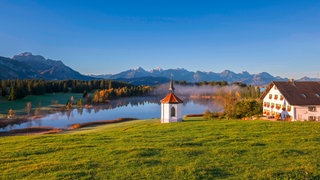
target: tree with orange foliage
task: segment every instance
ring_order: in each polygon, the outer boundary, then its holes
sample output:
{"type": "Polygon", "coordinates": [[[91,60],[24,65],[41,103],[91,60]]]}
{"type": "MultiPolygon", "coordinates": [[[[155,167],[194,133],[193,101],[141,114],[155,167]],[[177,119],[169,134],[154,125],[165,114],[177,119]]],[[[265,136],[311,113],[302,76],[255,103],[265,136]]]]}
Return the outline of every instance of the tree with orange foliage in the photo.
{"type": "Polygon", "coordinates": [[[14,117],[15,113],[13,109],[11,107],[8,112],[8,118],[10,118],[14,117]]]}

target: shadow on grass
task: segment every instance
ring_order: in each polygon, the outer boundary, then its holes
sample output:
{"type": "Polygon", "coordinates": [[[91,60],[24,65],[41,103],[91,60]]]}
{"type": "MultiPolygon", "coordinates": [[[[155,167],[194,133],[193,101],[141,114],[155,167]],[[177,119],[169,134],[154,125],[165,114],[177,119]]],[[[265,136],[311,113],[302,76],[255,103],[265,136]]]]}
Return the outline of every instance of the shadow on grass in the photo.
{"type": "Polygon", "coordinates": [[[202,122],[207,121],[209,120],[201,119],[183,119],[182,123],[183,122],[202,122]]]}
{"type": "Polygon", "coordinates": [[[292,156],[296,156],[305,155],[305,152],[300,150],[292,149],[285,149],[281,151],[280,154],[284,155],[286,157],[292,156]]]}
{"type": "Polygon", "coordinates": [[[152,148],[134,148],[132,149],[115,150],[111,153],[113,154],[122,155],[120,154],[125,155],[129,158],[129,157],[140,158],[147,158],[160,155],[162,151],[162,149],[152,148]]]}
{"type": "Polygon", "coordinates": [[[261,143],[257,142],[258,143],[252,143],[251,146],[254,146],[263,147],[267,145],[265,143],[261,143]]]}
{"type": "Polygon", "coordinates": [[[222,179],[227,178],[231,176],[232,176],[232,174],[220,168],[213,167],[215,168],[211,168],[206,170],[202,170],[199,172],[197,173],[201,174],[200,179],[208,179],[209,176],[210,178],[211,179],[222,179]]]}
{"type": "Polygon", "coordinates": [[[142,148],[138,154],[140,157],[152,157],[160,154],[162,150],[161,149],[151,148],[142,148]]]}
{"type": "Polygon", "coordinates": [[[193,157],[198,156],[204,154],[204,152],[199,150],[189,149],[191,150],[187,150],[183,151],[185,155],[186,154],[188,157],[193,157]]]}
{"type": "Polygon", "coordinates": [[[272,178],[277,179],[319,179],[320,175],[314,176],[313,173],[303,168],[301,169],[296,169],[289,171],[281,171],[274,173],[272,178]]]}
{"type": "Polygon", "coordinates": [[[204,144],[202,142],[198,142],[189,141],[185,142],[172,142],[167,145],[169,147],[200,147],[204,144]]]}

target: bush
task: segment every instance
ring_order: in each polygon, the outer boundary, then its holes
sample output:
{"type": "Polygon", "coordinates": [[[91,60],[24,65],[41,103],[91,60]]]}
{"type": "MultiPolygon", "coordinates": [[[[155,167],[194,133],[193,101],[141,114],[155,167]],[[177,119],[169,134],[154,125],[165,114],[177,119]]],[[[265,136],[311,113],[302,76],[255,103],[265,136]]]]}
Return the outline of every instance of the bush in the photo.
{"type": "Polygon", "coordinates": [[[215,118],[221,118],[223,115],[223,113],[215,112],[209,112],[211,111],[207,109],[204,113],[203,116],[204,119],[211,120],[215,118]]]}
{"type": "Polygon", "coordinates": [[[212,115],[212,114],[208,108],[204,113],[203,116],[204,119],[211,120],[213,118],[212,115]]]}
{"type": "Polygon", "coordinates": [[[262,112],[262,106],[261,102],[260,102],[256,100],[250,99],[246,99],[248,100],[242,100],[237,102],[235,106],[235,114],[233,116],[236,118],[250,117],[255,115],[263,113],[262,112]]]}

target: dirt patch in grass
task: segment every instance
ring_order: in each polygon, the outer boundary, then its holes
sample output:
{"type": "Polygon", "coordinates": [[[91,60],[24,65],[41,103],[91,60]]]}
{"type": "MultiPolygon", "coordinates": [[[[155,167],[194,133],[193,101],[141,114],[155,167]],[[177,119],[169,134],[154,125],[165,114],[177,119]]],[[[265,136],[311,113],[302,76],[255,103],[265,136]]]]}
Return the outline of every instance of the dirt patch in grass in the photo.
{"type": "Polygon", "coordinates": [[[69,128],[69,130],[70,130],[86,127],[101,125],[106,124],[117,123],[130,121],[135,120],[139,120],[135,118],[117,118],[119,119],[111,120],[105,120],[90,122],[83,123],[79,124],[79,123],[71,125],[69,128]]]}
{"type": "Polygon", "coordinates": [[[5,132],[0,132],[0,136],[7,136],[16,135],[33,134],[49,134],[61,132],[64,129],[60,129],[51,127],[41,126],[43,127],[34,127],[19,129],[12,130],[5,132]]]}
{"type": "Polygon", "coordinates": [[[203,117],[203,114],[188,114],[186,115],[184,116],[186,117],[203,117]]]}
{"type": "MultiPolygon", "coordinates": [[[[34,127],[19,129],[12,130],[5,132],[0,132],[0,136],[10,136],[15,135],[34,134],[49,134],[58,133],[64,131],[68,131],[86,127],[91,127],[100,125],[118,123],[125,122],[135,120],[139,120],[135,118],[117,118],[119,119],[111,120],[105,120],[90,122],[78,124],[74,124],[72,125],[67,129],[50,127],[46,126],[34,127]]],[[[29,120],[25,120],[21,119],[21,122],[25,122],[29,120]]]]}

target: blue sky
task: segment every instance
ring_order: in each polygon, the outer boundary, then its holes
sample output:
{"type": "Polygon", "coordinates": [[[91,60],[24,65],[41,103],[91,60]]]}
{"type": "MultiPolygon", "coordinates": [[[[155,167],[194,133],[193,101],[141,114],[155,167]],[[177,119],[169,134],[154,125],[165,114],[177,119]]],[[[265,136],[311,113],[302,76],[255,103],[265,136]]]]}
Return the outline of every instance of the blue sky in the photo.
{"type": "Polygon", "coordinates": [[[90,0],[86,1],[76,0],[0,0],[0,56],[11,57],[22,52],[31,52],[51,59],[62,60],[65,64],[82,73],[115,73],[140,66],[147,70],[158,67],[167,68],[183,68],[194,71],[198,70],[220,72],[226,69],[237,72],[246,71],[250,73],[268,72],[275,76],[294,78],[299,78],[303,76],[320,77],[320,0],[212,0],[208,1],[196,0],[192,1],[186,0],[181,1],[153,0],[136,1],[126,0],[90,0]]]}

